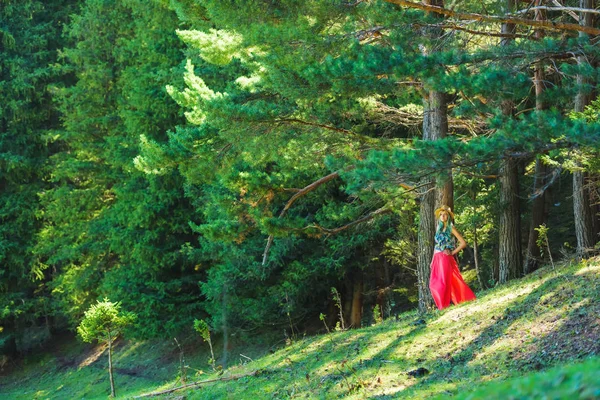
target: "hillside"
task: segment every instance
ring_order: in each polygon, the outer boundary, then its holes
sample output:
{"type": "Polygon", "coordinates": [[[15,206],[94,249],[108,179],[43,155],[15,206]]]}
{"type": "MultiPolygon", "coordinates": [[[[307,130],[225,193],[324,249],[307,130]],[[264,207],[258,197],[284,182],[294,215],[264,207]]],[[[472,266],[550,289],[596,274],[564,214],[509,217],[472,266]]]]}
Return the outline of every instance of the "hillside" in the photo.
{"type": "MultiPolygon", "coordinates": [[[[202,347],[186,354],[186,364],[190,366],[187,382],[226,378],[246,374],[252,375],[177,391],[163,397],[194,399],[324,398],[373,399],[448,397],[476,399],[483,398],[506,398],[507,393],[522,398],[535,397],[545,393],[551,398],[600,398],[600,384],[596,378],[600,371],[600,260],[596,258],[585,262],[541,269],[525,278],[494,289],[479,293],[476,301],[429,314],[422,318],[414,311],[367,328],[301,338],[273,353],[268,351],[268,345],[240,347],[233,350],[237,364],[221,375],[211,374],[204,343],[186,344],[185,348],[202,347]],[[194,376],[194,370],[204,370],[194,376]]],[[[70,341],[41,358],[31,360],[0,380],[0,390],[6,398],[17,399],[106,398],[109,391],[105,357],[101,350],[70,341]]],[[[142,343],[121,343],[115,353],[117,397],[128,398],[181,385],[176,378],[180,357],[172,344],[142,343]]]]}

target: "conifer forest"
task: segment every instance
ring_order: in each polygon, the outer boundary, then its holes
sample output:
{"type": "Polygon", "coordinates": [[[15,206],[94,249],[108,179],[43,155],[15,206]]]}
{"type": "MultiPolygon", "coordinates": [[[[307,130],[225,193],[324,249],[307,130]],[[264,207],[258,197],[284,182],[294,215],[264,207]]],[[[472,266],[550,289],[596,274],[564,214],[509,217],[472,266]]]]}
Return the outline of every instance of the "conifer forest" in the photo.
{"type": "MultiPolygon", "coordinates": [[[[114,305],[124,313],[118,333],[132,341],[167,340],[200,333],[211,346],[211,365],[225,370],[234,361],[230,342],[271,332],[290,341],[332,330],[352,331],[413,312],[427,322],[437,310],[429,287],[438,207],[448,205],[467,246],[457,257],[463,277],[478,296],[557,265],[598,260],[600,237],[600,3],[590,0],[55,0],[0,0],[0,367],[8,366],[45,348],[63,335],[107,342],[111,353],[113,336],[94,335],[93,314],[112,315],[100,307],[114,305]]],[[[587,327],[600,338],[599,306],[587,327]]],[[[293,398],[280,394],[264,398],[293,398]]]]}

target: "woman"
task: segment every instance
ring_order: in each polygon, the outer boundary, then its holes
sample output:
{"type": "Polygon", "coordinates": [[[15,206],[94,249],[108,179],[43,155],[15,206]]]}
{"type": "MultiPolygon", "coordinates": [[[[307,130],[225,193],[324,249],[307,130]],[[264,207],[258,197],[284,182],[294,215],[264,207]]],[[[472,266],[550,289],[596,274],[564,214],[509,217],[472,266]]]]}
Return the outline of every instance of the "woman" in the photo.
{"type": "Polygon", "coordinates": [[[431,273],[429,286],[436,305],[440,309],[448,307],[451,301],[456,304],[475,299],[475,295],[464,281],[459,271],[457,262],[454,256],[466,247],[466,242],[453,225],[454,215],[448,206],[444,205],[435,210],[437,225],[435,237],[435,245],[434,254],[431,265],[431,273]],[[456,248],[453,235],[459,240],[459,246],[456,248]]]}

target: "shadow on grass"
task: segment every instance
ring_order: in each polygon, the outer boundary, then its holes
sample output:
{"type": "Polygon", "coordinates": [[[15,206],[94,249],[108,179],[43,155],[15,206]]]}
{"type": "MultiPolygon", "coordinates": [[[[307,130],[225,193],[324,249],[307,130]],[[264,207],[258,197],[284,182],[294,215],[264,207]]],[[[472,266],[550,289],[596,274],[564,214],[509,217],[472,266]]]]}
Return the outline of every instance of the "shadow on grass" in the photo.
{"type": "MultiPolygon", "coordinates": [[[[551,277],[526,296],[514,302],[500,315],[491,316],[496,321],[486,328],[474,339],[456,353],[443,356],[434,361],[435,368],[432,374],[421,380],[420,386],[436,385],[443,381],[454,381],[466,377],[471,373],[469,363],[485,350],[507,335],[513,324],[519,320],[525,320],[547,314],[540,329],[542,333],[526,343],[524,339],[515,339],[520,343],[510,346],[510,351],[497,355],[501,363],[499,372],[507,376],[526,371],[546,369],[561,362],[583,358],[590,355],[600,354],[600,321],[598,317],[600,310],[597,288],[599,279],[597,274],[592,278],[586,275],[572,271],[551,277]],[[573,304],[572,308],[564,315],[555,315],[552,311],[561,312],[560,307],[566,304],[573,304]],[[591,285],[590,280],[594,280],[593,289],[588,293],[580,288],[591,285]],[[592,304],[576,304],[578,300],[582,303],[589,300],[592,304]]],[[[455,387],[452,394],[463,392],[473,388],[474,381],[468,381],[455,387]]]]}

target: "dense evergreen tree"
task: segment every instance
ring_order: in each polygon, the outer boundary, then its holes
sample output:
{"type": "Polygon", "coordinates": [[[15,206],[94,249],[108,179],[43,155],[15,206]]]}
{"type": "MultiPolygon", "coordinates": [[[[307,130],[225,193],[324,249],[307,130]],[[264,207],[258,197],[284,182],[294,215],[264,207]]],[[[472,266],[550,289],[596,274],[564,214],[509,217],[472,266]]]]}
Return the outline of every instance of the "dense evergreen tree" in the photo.
{"type": "Polygon", "coordinates": [[[38,260],[32,252],[41,225],[39,218],[43,212],[40,205],[39,194],[49,187],[45,179],[49,171],[46,166],[47,159],[55,150],[56,130],[60,128],[58,113],[52,101],[50,87],[65,77],[54,66],[58,55],[57,51],[63,45],[61,30],[69,12],[73,9],[70,1],[60,1],[44,2],[32,0],[7,1],[2,2],[0,9],[0,263],[0,302],[1,316],[0,340],[8,351],[25,350],[49,335],[49,317],[51,306],[48,300],[49,292],[38,266],[38,260]]]}
{"type": "Polygon", "coordinates": [[[63,118],[63,128],[56,142],[61,148],[52,158],[52,189],[43,192],[44,224],[34,253],[52,273],[50,284],[57,313],[70,316],[69,327],[77,324],[85,310],[97,298],[109,295],[140,316],[137,333],[143,336],[153,336],[178,331],[187,323],[191,323],[194,311],[199,309],[197,273],[181,246],[195,238],[187,222],[192,219],[180,176],[175,172],[163,176],[147,177],[134,167],[133,160],[137,153],[140,135],[162,141],[166,132],[182,121],[181,114],[166,93],[165,84],[177,80],[177,71],[183,55],[175,31],[179,21],[164,2],[90,0],[83,3],[66,30],[71,46],[64,50],[63,68],[74,72],[74,82],[56,90],[63,118]]]}

